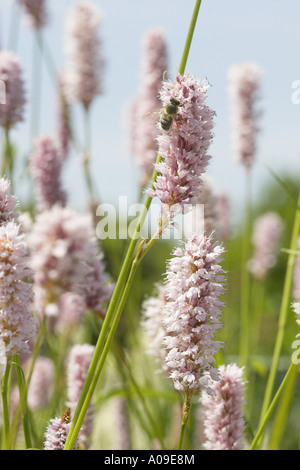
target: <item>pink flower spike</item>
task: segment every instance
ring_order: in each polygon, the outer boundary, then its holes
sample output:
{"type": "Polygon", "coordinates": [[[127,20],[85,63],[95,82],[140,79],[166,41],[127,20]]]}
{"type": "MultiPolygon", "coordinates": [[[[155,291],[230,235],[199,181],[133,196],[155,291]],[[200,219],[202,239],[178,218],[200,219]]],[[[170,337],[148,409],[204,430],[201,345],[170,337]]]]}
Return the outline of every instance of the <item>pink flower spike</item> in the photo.
{"type": "Polygon", "coordinates": [[[17,203],[17,200],[15,196],[10,194],[10,183],[6,178],[1,178],[0,181],[0,225],[5,224],[10,221],[14,221],[18,216],[18,215],[15,211],[17,203]]]}
{"type": "Polygon", "coordinates": [[[258,94],[261,85],[262,69],[255,64],[249,63],[243,63],[231,66],[228,72],[229,84],[229,97],[231,101],[232,111],[232,135],[234,148],[238,161],[244,165],[248,169],[252,166],[256,152],[257,140],[257,136],[259,129],[258,122],[261,112],[256,109],[258,94]]]}
{"type": "Polygon", "coordinates": [[[164,337],[166,333],[163,323],[163,313],[166,302],[165,290],[163,285],[158,284],[156,287],[157,295],[148,298],[143,302],[142,307],[143,320],[142,325],[149,340],[149,344],[147,352],[150,355],[156,357],[159,363],[162,364],[166,354],[165,350],[162,343],[164,337]]]}
{"type": "Polygon", "coordinates": [[[95,3],[87,0],[77,3],[67,18],[65,34],[65,49],[67,60],[64,77],[64,81],[67,103],[81,102],[87,110],[97,95],[102,94],[102,76],[105,64],[101,52],[101,41],[98,35],[98,28],[102,19],[102,14],[95,3]]]}
{"type": "Polygon", "coordinates": [[[220,265],[224,251],[222,246],[212,246],[211,240],[202,234],[196,234],[186,241],[185,246],[174,251],[174,256],[169,262],[166,276],[165,293],[167,301],[164,310],[164,317],[163,321],[166,332],[164,339],[164,344],[166,349],[165,368],[173,382],[175,389],[191,394],[206,387],[208,373],[214,380],[218,380],[218,374],[213,365],[215,361],[215,356],[218,350],[223,347],[222,343],[215,340],[215,334],[222,326],[220,319],[224,305],[218,298],[224,293],[224,272],[220,265]]]}
{"type": "Polygon", "coordinates": [[[26,103],[23,76],[23,72],[18,57],[10,51],[0,50],[0,79],[5,85],[5,104],[1,103],[0,124],[3,128],[8,130],[24,120],[24,107],[26,103]]]}
{"type": "MultiPolygon", "coordinates": [[[[87,344],[80,345],[78,344],[71,348],[68,359],[67,370],[67,387],[68,405],[70,408],[72,415],[75,412],[80,395],[88,370],[94,351],[94,346],[87,344]]],[[[92,431],[94,410],[92,405],[90,404],[81,429],[80,438],[80,444],[83,444],[85,449],[89,447],[89,441],[92,431]]]]}
{"type": "Polygon", "coordinates": [[[46,0],[18,0],[24,10],[30,26],[37,29],[42,27],[46,25],[48,21],[48,13],[46,9],[46,0]]]}
{"type": "Polygon", "coordinates": [[[157,29],[150,29],[145,34],[142,41],[142,54],[140,68],[140,84],[137,99],[137,126],[135,130],[136,136],[136,145],[135,147],[137,164],[143,169],[143,176],[147,182],[152,175],[157,155],[157,144],[156,139],[158,132],[157,123],[158,117],[153,116],[153,113],[159,111],[161,104],[159,98],[159,92],[161,88],[163,80],[163,76],[167,69],[167,49],[163,32],[157,29]]]}
{"type": "Polygon", "coordinates": [[[28,390],[28,403],[29,407],[33,410],[39,410],[45,408],[49,402],[49,400],[53,391],[55,370],[53,361],[50,358],[41,356],[37,358],[30,382],[28,390]]]}
{"type": "MultiPolygon", "coordinates": [[[[70,411],[68,408],[64,414],[63,414],[62,418],[57,417],[53,419],[51,419],[48,425],[45,435],[44,450],[55,450],[53,451],[63,450],[70,430],[71,422],[70,411]]],[[[78,439],[77,439],[73,449],[76,450],[78,449],[78,439]]]]}
{"type": "Polygon", "coordinates": [[[284,224],[282,219],[277,213],[269,212],[257,218],[254,224],[252,241],[253,240],[254,251],[252,259],[249,262],[249,269],[255,278],[260,279],[265,279],[270,269],[274,267],[276,263],[279,251],[279,246],[284,227],[284,224]]]}
{"type": "Polygon", "coordinates": [[[222,365],[219,368],[220,381],[209,381],[208,385],[211,389],[210,393],[203,392],[201,398],[203,408],[204,422],[204,433],[206,440],[203,447],[209,450],[243,450],[245,437],[245,427],[243,415],[245,384],[243,377],[243,368],[239,368],[236,364],[231,364],[226,366],[222,365]]]}
{"type": "Polygon", "coordinates": [[[180,101],[177,114],[169,131],[162,131],[158,138],[158,151],[162,159],[155,167],[158,173],[157,179],[154,185],[154,190],[148,190],[147,194],[152,197],[157,196],[162,204],[162,212],[166,214],[169,220],[172,220],[175,214],[183,211],[191,205],[197,204],[201,193],[202,177],[206,170],[211,157],[207,154],[212,138],[213,120],[215,113],[206,103],[206,92],[210,85],[206,82],[201,82],[189,74],[182,76],[178,74],[175,82],[164,81],[160,94],[163,107],[168,103],[171,97],[180,101]]]}
{"type": "Polygon", "coordinates": [[[30,340],[34,338],[37,327],[37,322],[32,313],[33,299],[32,285],[33,281],[33,274],[29,267],[29,256],[27,246],[24,240],[24,236],[19,233],[19,227],[13,222],[8,222],[7,224],[0,226],[0,296],[1,300],[0,317],[0,344],[1,354],[9,357],[15,354],[27,354],[30,350],[29,344],[30,340]]]}
{"type": "Polygon", "coordinates": [[[56,204],[64,206],[66,202],[66,195],[61,186],[61,176],[63,160],[57,148],[57,146],[53,138],[45,135],[36,139],[34,151],[30,157],[29,166],[30,172],[34,180],[37,199],[37,206],[39,211],[47,210],[56,204]]]}
{"type": "Polygon", "coordinates": [[[34,283],[36,307],[41,316],[57,317],[59,313],[59,301],[61,296],[68,292],[75,292],[84,296],[87,276],[92,272],[92,265],[99,254],[97,243],[90,214],[82,214],[69,208],[55,205],[49,210],[38,214],[29,237],[30,248],[32,253],[31,260],[31,266],[34,272],[34,283]]]}

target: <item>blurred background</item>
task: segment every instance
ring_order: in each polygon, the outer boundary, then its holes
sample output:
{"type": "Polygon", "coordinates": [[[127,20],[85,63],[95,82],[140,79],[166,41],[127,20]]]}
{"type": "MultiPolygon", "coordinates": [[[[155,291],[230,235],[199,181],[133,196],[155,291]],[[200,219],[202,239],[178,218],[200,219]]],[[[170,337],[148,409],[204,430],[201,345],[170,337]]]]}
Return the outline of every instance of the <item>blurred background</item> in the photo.
{"type": "MultiPolygon", "coordinates": [[[[226,242],[227,256],[224,264],[229,279],[225,302],[227,306],[221,339],[226,341],[225,357],[227,362],[237,358],[240,313],[241,243],[245,188],[244,167],[235,161],[232,148],[227,73],[232,64],[248,61],[256,63],[264,70],[258,106],[262,111],[252,182],[253,218],[268,211],[275,211],[284,219],[285,228],[281,243],[282,248],[289,246],[295,208],[289,195],[296,196],[300,179],[300,104],[292,103],[293,83],[300,79],[300,56],[298,51],[300,44],[300,4],[299,0],[278,1],[203,0],[186,69],[201,80],[208,79],[212,86],[208,91],[208,103],[216,112],[214,138],[211,148],[212,159],[208,172],[217,191],[228,193],[233,233],[226,242]],[[279,183],[274,174],[284,181],[285,188],[279,183]]],[[[158,27],[164,31],[168,49],[169,77],[174,78],[178,69],[194,5],[194,0],[153,0],[149,2],[138,0],[93,0],[103,11],[103,20],[99,32],[102,42],[106,68],[103,73],[104,93],[95,99],[91,107],[92,173],[102,202],[118,205],[119,196],[128,196],[128,204],[137,202],[140,175],[138,167],[128,150],[124,108],[138,90],[142,39],[147,30],[158,27]]],[[[17,195],[23,201],[30,203],[34,191],[26,176],[26,161],[32,149],[33,136],[46,133],[55,134],[57,127],[57,98],[46,61],[41,59],[40,52],[33,29],[28,26],[15,1],[0,0],[0,44],[2,49],[11,49],[19,56],[23,66],[28,99],[25,120],[12,130],[11,139],[18,152],[18,170],[15,185],[17,195]]],[[[160,280],[173,244],[166,241],[156,245],[139,270],[117,337],[122,347],[130,350],[131,365],[154,414],[159,415],[162,428],[167,427],[169,409],[177,399],[171,385],[154,380],[144,354],[143,333],[139,330],[141,305],[144,299],[152,293],[154,284],[160,280]],[[125,336],[124,331],[129,331],[129,339],[125,336]]],[[[251,374],[257,388],[249,417],[252,432],[256,427],[278,326],[278,315],[287,260],[286,254],[279,252],[277,262],[265,283],[264,305],[260,318],[261,337],[251,367],[251,374]]],[[[66,60],[63,48],[65,19],[68,12],[78,1],[52,0],[48,2],[49,22],[43,30],[44,54],[51,59],[57,71],[61,70],[66,60]]],[[[88,196],[82,173],[81,155],[71,152],[64,169],[64,184],[69,196],[69,205],[80,210],[86,209],[88,196]]],[[[283,448],[299,448],[299,383],[294,392],[294,401],[288,414],[288,425],[280,443],[283,448]]],[[[103,244],[108,268],[113,278],[117,278],[126,243],[108,240],[103,244]]],[[[276,387],[280,383],[290,359],[291,343],[295,337],[295,321],[293,313],[289,316],[276,387]]],[[[113,390],[109,373],[103,391],[99,393],[98,403],[100,407],[120,392],[119,383],[113,390]]],[[[75,132],[79,139],[83,138],[84,118],[81,106],[74,105],[73,110],[75,132]]],[[[145,442],[138,426],[134,432],[141,449],[145,442]]],[[[257,337],[256,325],[251,324],[251,337],[257,337]]],[[[92,332],[92,342],[96,341],[97,330],[92,332]]],[[[100,428],[101,438],[106,446],[105,435],[100,428]]],[[[99,413],[107,413],[103,405],[99,413]]],[[[255,294],[251,300],[256,306],[255,294]]]]}
{"type": "MultiPolygon", "coordinates": [[[[287,3],[274,0],[243,2],[236,0],[212,0],[203,1],[187,65],[186,70],[201,79],[207,78],[212,85],[208,93],[208,103],[216,112],[214,141],[211,150],[213,158],[208,171],[217,189],[226,191],[233,202],[233,218],[238,221],[243,195],[243,169],[235,162],[232,151],[229,109],[227,72],[232,63],[250,61],[262,66],[264,72],[259,107],[264,111],[260,123],[261,130],[254,169],[254,198],[259,198],[261,190],[273,179],[268,170],[269,166],[277,173],[300,174],[300,141],[299,137],[300,105],[292,104],[292,83],[300,78],[300,62],[298,58],[300,3],[296,0],[291,0],[287,3]]],[[[142,2],[138,0],[119,1],[115,0],[94,0],[103,12],[104,16],[99,33],[103,42],[103,54],[107,63],[103,76],[104,94],[95,99],[92,108],[92,164],[93,174],[103,201],[117,204],[119,195],[127,195],[130,202],[135,202],[139,171],[126,147],[126,132],[124,124],[124,107],[129,99],[135,95],[138,87],[142,37],[149,28],[158,27],[165,32],[169,59],[169,75],[172,79],[177,72],[194,4],[193,0],[182,0],[142,2]]],[[[34,58],[39,51],[33,30],[27,25],[15,2],[10,0],[0,0],[0,43],[3,48],[11,48],[19,55],[24,67],[28,100],[26,108],[27,118],[14,132],[13,140],[25,160],[31,147],[33,110],[36,105],[38,85],[40,98],[39,115],[35,128],[38,133],[54,133],[56,128],[56,99],[45,61],[37,77],[34,58]]],[[[66,62],[63,49],[65,16],[76,1],[66,0],[52,0],[48,2],[49,22],[43,31],[45,45],[49,50],[58,71],[66,62]]],[[[65,171],[65,183],[73,205],[81,209],[85,203],[85,188],[81,176],[81,161],[76,155],[68,160],[65,171]]],[[[81,108],[75,106],[75,126],[80,136],[83,118],[81,108]]],[[[20,180],[16,190],[23,192],[25,181],[20,180]]]]}

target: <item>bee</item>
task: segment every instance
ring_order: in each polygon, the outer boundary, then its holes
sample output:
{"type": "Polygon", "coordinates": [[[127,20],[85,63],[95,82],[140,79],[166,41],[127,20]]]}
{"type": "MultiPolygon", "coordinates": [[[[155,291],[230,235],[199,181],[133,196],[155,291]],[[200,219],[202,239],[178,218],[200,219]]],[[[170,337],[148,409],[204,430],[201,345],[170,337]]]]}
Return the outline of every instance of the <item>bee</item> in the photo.
{"type": "Polygon", "coordinates": [[[180,101],[177,98],[171,97],[169,101],[164,107],[161,113],[160,120],[160,124],[163,130],[168,131],[172,128],[173,121],[176,116],[178,112],[178,109],[180,105],[180,101]]]}

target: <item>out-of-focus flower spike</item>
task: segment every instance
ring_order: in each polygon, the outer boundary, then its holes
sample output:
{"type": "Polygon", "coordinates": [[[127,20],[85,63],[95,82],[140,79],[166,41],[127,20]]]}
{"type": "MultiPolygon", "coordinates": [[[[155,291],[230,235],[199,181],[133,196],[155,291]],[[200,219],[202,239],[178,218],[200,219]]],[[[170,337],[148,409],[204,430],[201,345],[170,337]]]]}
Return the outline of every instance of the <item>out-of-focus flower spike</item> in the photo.
{"type": "Polygon", "coordinates": [[[142,42],[142,49],[140,69],[140,82],[137,99],[137,108],[135,111],[137,115],[137,126],[135,130],[135,155],[137,164],[140,166],[143,172],[142,178],[147,182],[152,175],[157,155],[158,148],[156,139],[158,134],[157,123],[159,116],[152,113],[158,112],[161,106],[159,95],[163,80],[164,75],[167,70],[167,49],[164,34],[160,29],[150,29],[144,36],[142,42]]]}
{"type": "Polygon", "coordinates": [[[245,439],[245,425],[243,415],[243,408],[245,401],[244,395],[245,393],[245,381],[243,377],[243,368],[239,368],[236,364],[232,364],[225,366],[223,365],[219,367],[220,381],[210,381],[209,386],[211,390],[209,394],[204,391],[201,396],[202,408],[204,419],[204,434],[206,439],[204,443],[204,448],[211,450],[243,450],[245,439]]]}
{"type": "Polygon", "coordinates": [[[11,51],[2,50],[0,53],[0,77],[1,83],[4,83],[4,104],[1,101],[0,124],[4,129],[9,130],[24,120],[24,109],[26,102],[24,85],[23,74],[19,58],[11,51]]]}
{"type": "MultiPolygon", "coordinates": [[[[78,344],[71,348],[68,359],[67,368],[67,389],[68,405],[70,408],[72,414],[74,414],[80,395],[88,370],[94,351],[94,346],[87,344],[80,345],[78,344]]],[[[92,404],[91,403],[82,425],[79,442],[85,449],[89,448],[93,425],[94,411],[92,404]]]]}
{"type": "Polygon", "coordinates": [[[66,203],[66,194],[61,185],[61,176],[63,160],[56,143],[52,137],[44,135],[35,140],[35,145],[34,150],[30,157],[29,164],[30,172],[34,180],[37,199],[37,207],[39,211],[47,210],[57,204],[64,206],[66,203]]]}
{"type": "Polygon", "coordinates": [[[252,166],[254,161],[257,145],[257,136],[259,129],[259,119],[262,111],[257,109],[258,93],[261,86],[262,74],[262,70],[258,65],[251,63],[233,64],[228,71],[229,87],[229,96],[231,103],[231,117],[233,145],[237,160],[241,163],[249,170],[252,166]]]}
{"type": "Polygon", "coordinates": [[[46,6],[46,0],[17,0],[23,9],[25,13],[29,25],[34,28],[38,29],[45,26],[48,22],[48,12],[46,6]]]}
{"type": "Polygon", "coordinates": [[[36,361],[35,364],[28,389],[28,404],[30,408],[34,411],[42,409],[46,407],[49,401],[54,390],[54,380],[55,370],[53,361],[50,358],[39,356],[36,361]]]}
{"type": "Polygon", "coordinates": [[[280,240],[284,229],[284,224],[282,218],[277,213],[269,212],[257,218],[254,224],[253,237],[253,241],[254,251],[252,259],[249,262],[249,269],[257,279],[265,279],[270,269],[274,267],[276,263],[279,251],[280,240]]]}
{"type": "Polygon", "coordinates": [[[79,102],[83,104],[84,108],[88,109],[95,98],[103,92],[102,87],[102,79],[105,63],[102,54],[101,48],[102,44],[98,33],[98,29],[102,19],[102,13],[96,4],[87,0],[78,2],[67,17],[65,33],[65,51],[67,58],[64,77],[65,85],[66,98],[69,103],[79,102]]]}

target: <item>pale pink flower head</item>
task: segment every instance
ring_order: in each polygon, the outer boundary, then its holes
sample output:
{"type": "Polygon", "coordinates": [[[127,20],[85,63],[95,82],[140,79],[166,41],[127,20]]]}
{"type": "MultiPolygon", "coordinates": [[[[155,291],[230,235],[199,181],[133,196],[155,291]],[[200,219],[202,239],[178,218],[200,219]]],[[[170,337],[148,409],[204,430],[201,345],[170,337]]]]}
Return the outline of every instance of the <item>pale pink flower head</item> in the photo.
{"type": "MultiPolygon", "coordinates": [[[[70,349],[67,366],[67,389],[68,405],[70,408],[72,414],[74,414],[88,370],[94,351],[94,346],[87,344],[76,344],[70,349]]],[[[84,446],[84,448],[88,448],[89,444],[89,440],[91,436],[93,424],[94,410],[92,404],[90,404],[81,428],[80,437],[80,444],[84,446]]]]}
{"type": "Polygon", "coordinates": [[[46,0],[18,0],[24,10],[27,19],[30,26],[38,29],[46,25],[48,21],[48,14],[46,6],[46,0]]]}
{"type": "Polygon", "coordinates": [[[33,296],[32,287],[33,279],[32,272],[29,268],[29,255],[27,245],[24,239],[24,236],[19,233],[19,228],[14,221],[0,226],[0,276],[1,280],[0,287],[1,308],[0,309],[0,345],[1,353],[7,357],[16,354],[22,355],[30,352],[29,342],[35,337],[35,333],[37,329],[37,322],[33,315],[33,296]]]}
{"type": "Polygon", "coordinates": [[[253,243],[254,251],[252,259],[249,262],[249,268],[253,275],[258,279],[265,279],[270,269],[275,266],[278,258],[281,237],[284,229],[284,224],[282,218],[276,213],[272,212],[268,212],[257,218],[254,224],[253,235],[252,239],[253,243]]]}
{"type": "Polygon", "coordinates": [[[163,321],[166,332],[164,342],[166,350],[165,369],[173,381],[175,389],[190,394],[207,387],[208,376],[218,380],[218,373],[214,366],[216,352],[224,346],[220,341],[216,341],[215,334],[222,327],[221,316],[224,305],[219,298],[224,292],[224,272],[220,264],[224,251],[222,246],[212,246],[211,239],[201,234],[196,234],[187,240],[183,248],[177,248],[174,252],[174,257],[169,261],[165,287],[166,302],[163,321]]]}
{"type": "Polygon", "coordinates": [[[245,401],[244,397],[245,391],[245,381],[243,377],[243,368],[239,368],[236,364],[230,364],[226,366],[223,365],[219,367],[220,381],[210,381],[208,386],[212,389],[209,394],[204,391],[201,397],[204,419],[204,433],[206,440],[203,447],[210,450],[243,450],[245,438],[245,424],[243,414],[243,408],[245,401]]]}
{"type": "Polygon", "coordinates": [[[35,274],[36,307],[39,312],[48,316],[57,317],[59,313],[59,299],[65,292],[76,292],[80,294],[84,289],[86,278],[91,272],[91,265],[98,253],[97,244],[90,214],[82,214],[68,207],[54,206],[49,210],[38,214],[29,238],[31,253],[31,266],[35,274]]]}
{"type": "Polygon", "coordinates": [[[140,69],[140,81],[137,99],[137,120],[135,132],[135,139],[136,143],[135,150],[135,155],[137,163],[143,170],[143,176],[147,182],[153,172],[158,150],[156,138],[158,133],[157,122],[159,116],[155,116],[153,113],[158,112],[161,106],[159,95],[163,80],[163,76],[167,69],[167,51],[164,34],[160,29],[150,29],[144,36],[142,42],[142,49],[140,69]]]}
{"type": "Polygon", "coordinates": [[[28,404],[31,409],[35,411],[46,407],[52,395],[54,388],[54,384],[55,370],[53,361],[47,357],[39,356],[36,361],[35,364],[28,389],[28,404]]]}
{"type": "Polygon", "coordinates": [[[230,201],[228,196],[225,192],[221,192],[217,197],[216,206],[218,225],[219,241],[225,241],[229,239],[232,231],[231,222],[231,212],[230,201]]]}
{"type": "Polygon", "coordinates": [[[29,162],[29,169],[34,181],[37,200],[37,207],[39,211],[47,210],[56,204],[65,205],[66,201],[66,192],[62,189],[61,178],[62,166],[63,160],[58,150],[57,145],[54,139],[47,134],[36,139],[33,152],[30,157],[29,162]]]}
{"type": "MultiPolygon", "coordinates": [[[[296,302],[300,302],[300,254],[296,256],[295,263],[294,271],[293,288],[293,295],[296,302]]],[[[300,236],[298,239],[298,243],[297,244],[299,250],[300,248],[300,236]]]]}
{"type": "Polygon", "coordinates": [[[166,333],[163,323],[163,313],[166,302],[166,299],[164,285],[158,284],[156,286],[156,294],[146,299],[142,305],[142,314],[143,318],[142,325],[149,341],[147,352],[150,355],[155,357],[161,365],[165,357],[166,351],[162,343],[164,337],[166,333]]]}
{"type": "Polygon", "coordinates": [[[248,169],[252,166],[256,152],[257,142],[257,136],[259,129],[259,120],[261,113],[257,108],[257,102],[259,97],[258,93],[261,86],[262,70],[258,65],[251,63],[236,64],[231,66],[228,72],[229,84],[229,97],[231,102],[232,114],[232,135],[234,150],[236,154],[238,161],[242,163],[248,169]]]}
{"type": "Polygon", "coordinates": [[[64,75],[65,74],[61,73],[59,79],[59,94],[57,115],[57,119],[58,123],[57,128],[58,140],[59,144],[58,145],[59,149],[62,159],[66,158],[69,152],[70,144],[72,139],[71,120],[71,115],[70,117],[71,110],[66,98],[64,75]]]}
{"type": "Polygon", "coordinates": [[[17,200],[15,196],[10,194],[10,183],[6,178],[1,178],[0,181],[0,225],[6,224],[7,222],[12,221],[16,219],[18,215],[15,211],[17,203],[17,200]]]}
{"type": "Polygon", "coordinates": [[[76,292],[66,292],[59,297],[57,309],[57,316],[53,319],[54,327],[56,332],[61,334],[65,334],[77,325],[80,321],[83,315],[86,310],[86,304],[83,296],[76,292]]]}
{"type": "MultiPolygon", "coordinates": [[[[70,430],[71,422],[71,418],[70,411],[68,408],[61,418],[57,417],[50,420],[45,433],[44,450],[52,450],[56,451],[60,450],[64,450],[66,442],[70,430]]],[[[77,439],[73,449],[76,450],[79,448],[78,439],[77,439]]]]}
{"type": "Polygon", "coordinates": [[[87,309],[91,310],[98,314],[105,314],[105,304],[110,297],[113,291],[114,286],[111,281],[109,277],[105,271],[105,267],[103,259],[103,254],[99,253],[90,263],[91,268],[89,274],[87,275],[85,285],[83,291],[83,295],[87,309]]]}
{"type": "Polygon", "coordinates": [[[190,74],[182,75],[178,74],[175,81],[164,81],[160,94],[162,106],[166,105],[172,97],[179,100],[178,112],[169,131],[162,131],[158,138],[158,151],[162,159],[155,167],[158,173],[157,179],[154,185],[154,190],[148,190],[147,194],[152,197],[157,196],[162,204],[162,211],[171,221],[176,213],[184,211],[192,205],[196,205],[201,193],[202,177],[211,158],[208,151],[212,138],[213,120],[215,113],[206,103],[206,92],[210,85],[206,82],[202,83],[190,74]]]}
{"type": "Polygon", "coordinates": [[[65,52],[67,57],[67,61],[64,75],[66,98],[69,103],[77,102],[81,102],[87,110],[96,96],[102,93],[102,78],[104,66],[104,62],[101,49],[102,46],[98,31],[102,18],[102,13],[98,8],[96,4],[87,0],[78,2],[68,16],[66,21],[65,40],[65,52]]]}
{"type": "Polygon", "coordinates": [[[0,105],[0,126],[8,130],[24,120],[24,107],[26,102],[23,77],[23,73],[19,59],[12,51],[1,50],[0,53],[0,79],[1,83],[4,83],[4,87],[5,103],[0,105]]]}

